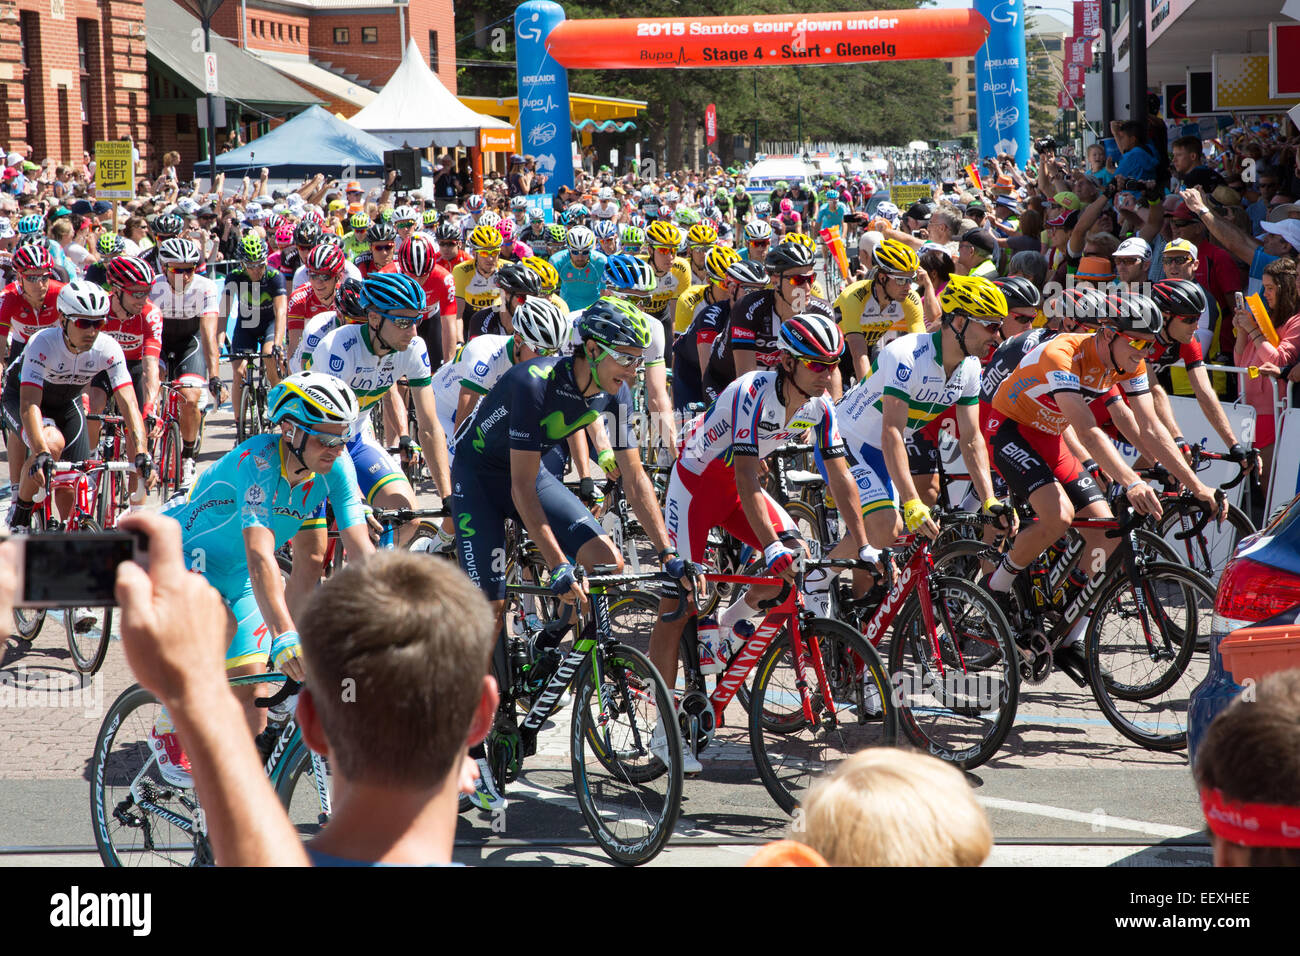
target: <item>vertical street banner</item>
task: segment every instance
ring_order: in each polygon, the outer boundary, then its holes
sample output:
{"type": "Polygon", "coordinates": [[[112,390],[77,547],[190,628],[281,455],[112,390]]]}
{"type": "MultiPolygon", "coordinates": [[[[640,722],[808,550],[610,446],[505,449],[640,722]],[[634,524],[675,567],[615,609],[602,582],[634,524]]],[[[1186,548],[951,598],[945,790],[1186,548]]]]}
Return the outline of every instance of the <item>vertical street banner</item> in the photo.
{"type": "Polygon", "coordinates": [[[1076,0],[1073,7],[1074,17],[1074,36],[1094,38],[1101,33],[1101,6],[1102,0],[1076,0]]]}
{"type": "Polygon", "coordinates": [[[96,141],[94,145],[96,199],[120,199],[129,200],[133,198],[135,189],[132,144],[128,139],[116,141],[96,141]]]}
{"type": "Polygon", "coordinates": [[[549,0],[530,0],[517,7],[514,16],[516,40],[517,84],[520,121],[521,150],[535,156],[537,170],[547,177],[546,192],[553,192],[561,185],[572,187],[574,181],[571,136],[571,124],[567,71],[550,55],[546,37],[566,18],[563,8],[549,0]]]}
{"type": "Polygon", "coordinates": [[[1078,63],[1086,69],[1092,68],[1093,60],[1092,39],[1087,37],[1070,36],[1065,43],[1065,64],[1078,63]]]}
{"type": "Polygon", "coordinates": [[[974,8],[989,21],[992,30],[974,58],[979,128],[979,155],[983,158],[992,158],[1005,153],[1022,165],[1029,157],[1029,118],[1024,10],[1023,0],[975,0],[974,8]]]}
{"type": "Polygon", "coordinates": [[[711,145],[715,143],[717,139],[717,118],[716,105],[712,103],[707,105],[705,115],[705,131],[707,144],[711,145]]]}

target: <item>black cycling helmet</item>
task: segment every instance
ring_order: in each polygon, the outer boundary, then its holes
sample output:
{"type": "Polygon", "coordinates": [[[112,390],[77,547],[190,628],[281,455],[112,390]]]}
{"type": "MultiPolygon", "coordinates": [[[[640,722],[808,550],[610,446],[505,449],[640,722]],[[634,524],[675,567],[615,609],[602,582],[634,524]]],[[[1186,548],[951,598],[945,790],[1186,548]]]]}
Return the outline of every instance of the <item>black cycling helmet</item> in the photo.
{"type": "Polygon", "coordinates": [[[511,262],[501,265],[497,273],[497,284],[501,291],[510,295],[527,295],[538,296],[542,295],[541,276],[521,263],[511,262]]]}
{"type": "Polygon", "coordinates": [[[784,240],[771,249],[767,254],[765,262],[767,270],[774,275],[779,275],[791,270],[812,268],[814,261],[813,252],[804,244],[789,240],[784,240]]]}
{"type": "Polygon", "coordinates": [[[1090,287],[1074,286],[1061,291],[1060,295],[1048,301],[1045,307],[1045,314],[1050,318],[1068,318],[1078,323],[1090,326],[1095,326],[1103,323],[1110,310],[1106,295],[1090,287]]]}
{"type": "Polygon", "coordinates": [[[172,214],[158,216],[154,218],[151,230],[156,237],[170,237],[179,236],[184,228],[184,223],[180,216],[172,214]]]}
{"type": "Polygon", "coordinates": [[[1043,302],[1041,291],[1030,280],[1022,276],[1012,276],[993,280],[1006,297],[1008,308],[1032,308],[1037,309],[1043,302]]]}
{"type": "Polygon", "coordinates": [[[293,241],[295,245],[302,247],[313,247],[319,244],[323,231],[320,225],[313,219],[306,219],[297,225],[293,234],[293,241]]]}
{"type": "Polygon", "coordinates": [[[1151,297],[1161,311],[1175,316],[1200,317],[1208,306],[1208,301],[1200,285],[1192,280],[1168,279],[1153,284],[1151,297]]]}
{"type": "Polygon", "coordinates": [[[435,236],[438,242],[459,242],[461,237],[459,227],[455,224],[449,221],[444,220],[438,224],[435,230],[435,236]]]}
{"type": "Polygon", "coordinates": [[[1138,293],[1126,292],[1107,296],[1108,314],[1104,324],[1120,333],[1154,338],[1163,330],[1164,324],[1163,316],[1158,305],[1145,295],[1138,293]]]}
{"type": "Polygon", "coordinates": [[[335,292],[335,304],[339,311],[350,318],[363,320],[367,318],[367,309],[361,305],[360,298],[363,287],[363,281],[353,276],[346,276],[337,286],[335,292]]]}
{"type": "Polygon", "coordinates": [[[391,222],[380,219],[371,224],[366,233],[366,241],[371,242],[395,242],[397,238],[397,232],[395,227],[391,222]]]}
{"type": "Polygon", "coordinates": [[[728,266],[726,270],[726,275],[744,286],[766,287],[770,279],[764,267],[759,263],[748,260],[739,260],[728,266]]]}

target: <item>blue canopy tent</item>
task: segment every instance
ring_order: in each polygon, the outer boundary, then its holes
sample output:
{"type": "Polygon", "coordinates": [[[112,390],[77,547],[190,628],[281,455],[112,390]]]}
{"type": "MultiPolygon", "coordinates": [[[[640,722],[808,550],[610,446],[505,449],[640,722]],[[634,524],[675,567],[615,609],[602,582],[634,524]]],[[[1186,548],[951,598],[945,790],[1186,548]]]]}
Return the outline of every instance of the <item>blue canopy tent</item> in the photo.
{"type": "MultiPolygon", "coordinates": [[[[320,106],[312,106],[277,128],[245,145],[216,156],[216,172],[224,172],[229,180],[250,176],[256,180],[262,167],[268,167],[272,179],[302,179],[320,172],[332,178],[382,178],[384,174],[383,152],[394,147],[383,140],[339,118],[320,106]]],[[[194,165],[195,176],[210,176],[207,159],[194,165]]],[[[430,165],[422,160],[424,175],[433,175],[430,165]]]]}

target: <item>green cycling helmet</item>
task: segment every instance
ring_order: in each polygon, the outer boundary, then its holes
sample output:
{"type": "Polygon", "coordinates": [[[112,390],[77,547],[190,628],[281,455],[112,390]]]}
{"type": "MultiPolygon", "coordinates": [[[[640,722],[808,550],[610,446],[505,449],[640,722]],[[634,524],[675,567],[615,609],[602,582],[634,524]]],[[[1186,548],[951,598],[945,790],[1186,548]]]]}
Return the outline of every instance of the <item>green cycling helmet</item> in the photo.
{"type": "Polygon", "coordinates": [[[551,242],[555,244],[564,244],[567,240],[567,230],[563,225],[557,224],[553,224],[548,229],[551,242]]]}
{"type": "Polygon", "coordinates": [[[606,297],[602,297],[586,310],[576,324],[582,341],[593,340],[611,349],[626,347],[647,348],[651,342],[650,319],[644,312],[629,302],[606,297]]]}
{"type": "Polygon", "coordinates": [[[263,239],[256,234],[251,233],[242,237],[239,250],[240,256],[243,261],[250,264],[260,264],[266,261],[268,254],[268,249],[263,239]]]}
{"type": "Polygon", "coordinates": [[[620,239],[622,245],[627,246],[638,247],[643,246],[646,240],[644,230],[635,226],[628,226],[623,229],[620,239]]]}
{"type": "Polygon", "coordinates": [[[701,220],[697,210],[687,207],[677,209],[676,216],[677,223],[683,226],[689,227],[696,224],[701,220]]]}

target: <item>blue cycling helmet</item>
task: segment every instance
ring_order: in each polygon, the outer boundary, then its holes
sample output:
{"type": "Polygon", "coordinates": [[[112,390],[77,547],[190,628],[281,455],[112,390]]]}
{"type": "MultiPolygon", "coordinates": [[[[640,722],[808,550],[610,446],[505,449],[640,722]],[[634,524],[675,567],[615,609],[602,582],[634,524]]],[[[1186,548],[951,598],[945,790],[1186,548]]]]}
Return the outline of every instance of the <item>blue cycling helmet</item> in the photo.
{"type": "Polygon", "coordinates": [[[40,232],[42,228],[42,217],[34,214],[29,214],[20,218],[17,225],[17,233],[20,235],[32,235],[40,232]]]}
{"type": "Polygon", "coordinates": [[[322,372],[309,370],[291,375],[276,385],[268,394],[268,419],[275,424],[286,418],[305,425],[332,424],[351,425],[360,413],[355,395],[347,384],[335,376],[322,372]]]}
{"type": "Polygon", "coordinates": [[[649,263],[640,257],[620,252],[607,258],[603,279],[604,284],[620,292],[647,295],[653,293],[658,282],[649,263]]]}
{"type": "Polygon", "coordinates": [[[426,295],[421,285],[413,278],[402,273],[373,273],[364,280],[360,299],[360,303],[363,308],[380,312],[391,312],[399,309],[423,312],[427,305],[426,295]]]}
{"type": "Polygon", "coordinates": [[[591,229],[598,240],[611,239],[617,239],[619,234],[618,228],[612,220],[607,219],[597,220],[591,229]]]}

